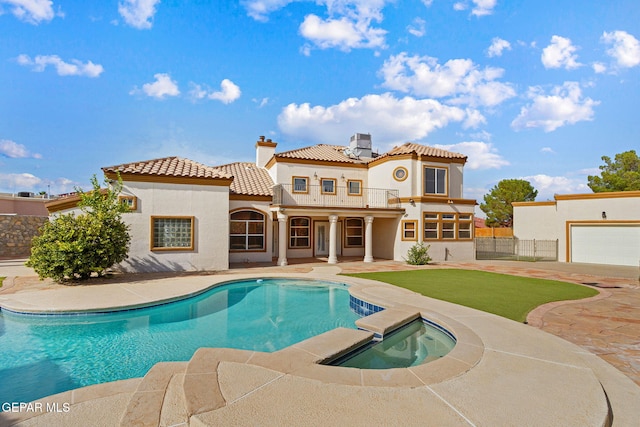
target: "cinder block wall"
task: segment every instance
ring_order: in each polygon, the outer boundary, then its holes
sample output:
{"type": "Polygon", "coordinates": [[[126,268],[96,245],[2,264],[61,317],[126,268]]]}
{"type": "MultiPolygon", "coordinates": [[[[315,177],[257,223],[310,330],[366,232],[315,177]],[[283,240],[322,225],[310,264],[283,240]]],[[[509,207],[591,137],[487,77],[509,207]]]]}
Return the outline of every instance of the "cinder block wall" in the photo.
{"type": "Polygon", "coordinates": [[[0,214],[0,258],[24,258],[30,255],[31,244],[33,237],[37,235],[40,228],[48,219],[47,217],[38,216],[16,215],[4,215],[0,214]]]}

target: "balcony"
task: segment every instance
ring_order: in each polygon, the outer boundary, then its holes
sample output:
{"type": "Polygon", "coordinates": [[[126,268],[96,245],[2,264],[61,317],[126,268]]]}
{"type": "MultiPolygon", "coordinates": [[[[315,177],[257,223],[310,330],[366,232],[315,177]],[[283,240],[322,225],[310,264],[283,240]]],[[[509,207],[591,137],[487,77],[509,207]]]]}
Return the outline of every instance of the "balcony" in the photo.
{"type": "Polygon", "coordinates": [[[291,184],[278,184],[273,187],[273,205],[294,206],[333,207],[352,208],[398,208],[400,207],[398,190],[389,189],[361,188],[361,194],[348,194],[346,186],[337,186],[335,194],[323,193],[321,185],[308,185],[308,192],[292,192],[293,188],[291,184]]]}

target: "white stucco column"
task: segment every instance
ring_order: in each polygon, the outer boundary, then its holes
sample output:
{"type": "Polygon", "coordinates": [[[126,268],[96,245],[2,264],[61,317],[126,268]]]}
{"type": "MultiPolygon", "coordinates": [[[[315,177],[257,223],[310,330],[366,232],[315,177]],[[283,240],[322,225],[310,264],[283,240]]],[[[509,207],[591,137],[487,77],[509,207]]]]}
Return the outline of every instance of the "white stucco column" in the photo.
{"type": "Polygon", "coordinates": [[[365,222],[365,255],[363,261],[366,262],[372,262],[374,261],[372,253],[372,242],[373,234],[372,225],[374,218],[373,216],[367,216],[364,218],[365,222]]]}
{"type": "Polygon", "coordinates": [[[329,218],[330,225],[329,232],[329,251],[328,264],[336,264],[338,260],[337,259],[337,225],[338,215],[330,215],[329,218]]]}
{"type": "Polygon", "coordinates": [[[285,266],[288,264],[286,256],[287,246],[287,222],[288,216],[282,212],[278,212],[278,256],[277,265],[281,266],[285,266]]]}

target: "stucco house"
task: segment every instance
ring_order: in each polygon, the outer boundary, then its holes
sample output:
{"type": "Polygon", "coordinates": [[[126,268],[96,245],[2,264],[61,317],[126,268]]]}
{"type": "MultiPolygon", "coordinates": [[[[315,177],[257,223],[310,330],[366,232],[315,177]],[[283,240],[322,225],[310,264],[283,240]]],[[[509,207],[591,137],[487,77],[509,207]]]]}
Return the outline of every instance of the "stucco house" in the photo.
{"type": "Polygon", "coordinates": [[[514,234],[518,239],[558,240],[558,260],[562,262],[574,262],[636,266],[640,266],[640,191],[627,191],[584,194],[555,195],[554,201],[513,203],[514,211],[514,234]]]}
{"type": "MultiPolygon", "coordinates": [[[[402,260],[410,247],[420,241],[430,246],[429,254],[434,260],[474,258],[473,227],[475,200],[463,199],[463,170],[467,156],[419,144],[407,143],[380,155],[372,151],[371,134],[355,134],[347,146],[322,144],[276,153],[276,143],[261,136],[256,143],[256,163],[239,162],[218,166],[207,166],[181,157],[170,157],[105,167],[102,172],[110,179],[122,178],[124,187],[120,197],[132,208],[123,218],[131,227],[132,241],[129,258],[120,266],[128,271],[187,270],[212,270],[227,269],[230,263],[275,261],[279,265],[286,265],[289,259],[316,257],[335,264],[342,257],[361,257],[367,263],[377,258],[402,260]]],[[[73,210],[77,201],[69,198],[50,202],[47,206],[52,214],[73,210]]]]}

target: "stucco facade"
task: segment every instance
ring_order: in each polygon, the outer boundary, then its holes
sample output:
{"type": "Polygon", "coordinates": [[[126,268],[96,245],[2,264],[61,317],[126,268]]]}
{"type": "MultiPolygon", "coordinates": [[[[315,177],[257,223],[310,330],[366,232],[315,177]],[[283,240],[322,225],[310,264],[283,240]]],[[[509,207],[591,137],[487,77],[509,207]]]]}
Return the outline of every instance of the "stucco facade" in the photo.
{"type": "MultiPolygon", "coordinates": [[[[322,144],[276,154],[277,143],[261,138],[256,142],[256,162],[208,166],[177,157],[151,160],[102,168],[109,179],[122,178],[124,186],[121,196],[132,208],[124,217],[131,228],[132,242],[129,258],[119,266],[128,271],[193,270],[219,270],[228,268],[229,264],[265,262],[286,265],[289,259],[315,257],[335,264],[342,257],[361,257],[366,263],[378,258],[404,260],[410,247],[420,242],[430,246],[430,255],[435,261],[474,259],[473,216],[475,200],[463,199],[463,172],[466,156],[418,144],[407,143],[379,156],[373,154],[370,148],[354,144],[354,137],[348,147],[322,144]]],[[[68,201],[51,202],[48,207],[51,212],[69,211],[74,206],[68,201]]]]}
{"type": "Polygon", "coordinates": [[[558,240],[558,260],[562,262],[582,262],[637,266],[640,262],[640,191],[561,195],[556,195],[554,201],[542,202],[528,202],[514,203],[514,236],[520,239],[558,240]]]}

